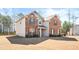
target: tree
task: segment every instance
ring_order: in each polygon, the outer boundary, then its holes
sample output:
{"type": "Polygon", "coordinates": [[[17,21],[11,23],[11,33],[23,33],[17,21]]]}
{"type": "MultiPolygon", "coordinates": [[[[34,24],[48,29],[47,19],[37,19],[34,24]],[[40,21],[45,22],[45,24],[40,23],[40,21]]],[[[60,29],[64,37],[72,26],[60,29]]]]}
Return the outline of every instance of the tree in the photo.
{"type": "Polygon", "coordinates": [[[69,33],[71,26],[72,28],[72,24],[70,22],[66,21],[64,21],[63,25],[62,29],[63,27],[63,31],[66,35],[67,33],[68,31],[69,33]]]}
{"type": "Polygon", "coordinates": [[[0,14],[0,21],[3,25],[3,33],[5,29],[5,26],[8,31],[9,34],[10,30],[10,27],[12,23],[12,20],[10,16],[5,16],[0,14]]]}
{"type": "Polygon", "coordinates": [[[11,25],[12,23],[11,17],[9,16],[4,16],[5,22],[4,21],[4,26],[6,26],[8,30],[8,34],[9,34],[11,25]]]}
{"type": "Polygon", "coordinates": [[[2,20],[2,16],[0,12],[0,32],[3,32],[3,27],[2,20]]]}
{"type": "Polygon", "coordinates": [[[2,12],[3,11],[5,15],[3,15],[2,14],[1,19],[3,26],[3,33],[4,31],[5,26],[8,32],[8,35],[10,31],[10,27],[12,23],[12,19],[11,18],[8,14],[10,10],[13,10],[10,8],[2,8],[2,12]]]}

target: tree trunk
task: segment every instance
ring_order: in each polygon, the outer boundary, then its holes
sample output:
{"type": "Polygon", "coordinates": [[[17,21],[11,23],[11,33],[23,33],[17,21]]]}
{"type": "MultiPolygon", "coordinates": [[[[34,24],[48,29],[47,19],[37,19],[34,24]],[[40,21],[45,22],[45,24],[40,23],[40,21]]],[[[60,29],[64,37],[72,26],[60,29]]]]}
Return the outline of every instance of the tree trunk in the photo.
{"type": "Polygon", "coordinates": [[[9,34],[9,27],[8,29],[8,36],[9,34]]]}

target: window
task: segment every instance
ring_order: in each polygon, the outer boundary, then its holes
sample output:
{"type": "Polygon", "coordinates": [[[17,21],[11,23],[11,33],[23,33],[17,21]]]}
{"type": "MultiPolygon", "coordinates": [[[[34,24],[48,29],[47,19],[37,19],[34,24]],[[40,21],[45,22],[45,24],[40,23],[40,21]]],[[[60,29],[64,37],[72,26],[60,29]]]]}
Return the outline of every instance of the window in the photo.
{"type": "Polygon", "coordinates": [[[30,18],[29,23],[30,24],[34,24],[35,22],[36,21],[32,18],[30,18]]]}
{"type": "Polygon", "coordinates": [[[32,24],[34,22],[33,18],[29,21],[31,21],[32,24]]]}
{"type": "Polygon", "coordinates": [[[57,25],[57,21],[55,19],[54,24],[55,25],[57,25]]]}

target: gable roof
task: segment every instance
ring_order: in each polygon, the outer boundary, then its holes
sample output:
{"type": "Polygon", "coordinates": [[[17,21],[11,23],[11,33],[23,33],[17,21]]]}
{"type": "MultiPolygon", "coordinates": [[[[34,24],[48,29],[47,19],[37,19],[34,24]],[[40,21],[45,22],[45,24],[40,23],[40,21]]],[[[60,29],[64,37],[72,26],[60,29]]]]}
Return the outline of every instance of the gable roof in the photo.
{"type": "Polygon", "coordinates": [[[44,20],[44,18],[36,11],[35,11],[31,12],[31,13],[27,15],[26,15],[15,22],[17,23],[18,22],[27,16],[31,15],[32,14],[33,14],[37,15],[40,20],[44,20]]]}
{"type": "MultiPolygon", "coordinates": [[[[52,21],[55,16],[58,20],[59,18],[59,16],[57,15],[52,15],[46,18],[50,23],[50,21],[51,19],[52,21]]],[[[61,22],[60,19],[59,21],[61,22]]]]}
{"type": "Polygon", "coordinates": [[[23,18],[26,16],[22,17],[18,20],[14,23],[16,23],[23,19],[23,18]]]}
{"type": "Polygon", "coordinates": [[[43,18],[38,12],[34,11],[34,13],[38,15],[39,19],[43,19],[43,18]]]}
{"type": "Polygon", "coordinates": [[[48,20],[52,19],[54,15],[50,15],[52,16],[46,17],[46,20],[48,20]]]}

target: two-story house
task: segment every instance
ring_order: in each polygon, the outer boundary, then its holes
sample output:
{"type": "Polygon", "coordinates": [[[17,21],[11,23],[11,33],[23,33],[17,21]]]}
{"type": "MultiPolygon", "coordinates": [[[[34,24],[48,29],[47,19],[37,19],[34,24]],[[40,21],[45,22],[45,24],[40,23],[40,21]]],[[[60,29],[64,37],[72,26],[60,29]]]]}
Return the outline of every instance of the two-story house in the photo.
{"type": "Polygon", "coordinates": [[[59,30],[61,26],[61,22],[56,14],[55,16],[51,16],[53,17],[47,21],[48,20],[44,20],[44,19],[40,14],[35,11],[33,11],[33,12],[23,17],[17,21],[16,22],[16,35],[22,36],[25,37],[29,35],[30,36],[37,35],[41,37],[45,36],[49,36],[50,34],[53,35],[59,35],[59,30]]]}

